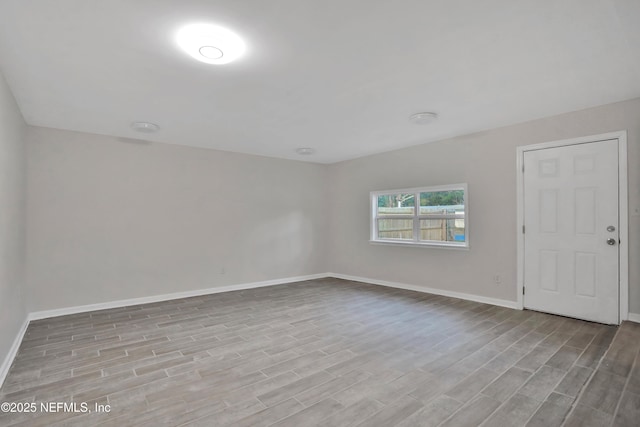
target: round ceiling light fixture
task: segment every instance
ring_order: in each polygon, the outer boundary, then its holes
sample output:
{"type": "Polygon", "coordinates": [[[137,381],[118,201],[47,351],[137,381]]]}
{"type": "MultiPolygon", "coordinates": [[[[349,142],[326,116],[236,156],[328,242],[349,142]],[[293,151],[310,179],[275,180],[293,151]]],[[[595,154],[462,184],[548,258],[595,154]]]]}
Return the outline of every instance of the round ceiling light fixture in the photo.
{"type": "Polygon", "coordinates": [[[211,24],[197,23],[199,24],[191,24],[183,27],[177,32],[176,40],[179,47],[196,60],[210,64],[227,64],[241,57],[246,52],[246,44],[237,34],[223,27],[211,24]]]}
{"type": "Polygon", "coordinates": [[[214,46],[203,46],[199,49],[199,53],[204,57],[210,59],[219,59],[223,57],[224,53],[218,48],[214,46]]]}
{"type": "Polygon", "coordinates": [[[296,149],[296,153],[300,155],[311,155],[315,153],[315,149],[308,147],[302,147],[296,149]]]}
{"type": "Polygon", "coordinates": [[[434,112],[422,112],[411,115],[409,118],[409,121],[415,124],[428,124],[433,122],[437,120],[438,116],[438,114],[434,112]]]}
{"type": "Polygon", "coordinates": [[[145,133],[154,133],[156,132],[161,128],[156,124],[148,122],[134,122],[130,125],[132,129],[138,132],[145,133]]]}

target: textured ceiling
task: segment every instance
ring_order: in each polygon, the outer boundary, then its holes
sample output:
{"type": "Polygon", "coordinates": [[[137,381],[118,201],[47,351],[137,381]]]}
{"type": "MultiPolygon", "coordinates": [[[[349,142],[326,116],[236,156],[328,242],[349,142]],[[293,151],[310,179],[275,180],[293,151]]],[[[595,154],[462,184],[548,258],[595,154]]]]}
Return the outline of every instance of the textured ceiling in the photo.
{"type": "Polygon", "coordinates": [[[640,96],[640,0],[402,0],[393,2],[374,0],[218,0],[0,0],[0,66],[28,123],[34,125],[225,150],[328,163],[623,100],[640,96]],[[249,52],[239,61],[218,67],[197,62],[177,48],[174,35],[182,25],[194,22],[211,22],[229,27],[246,39],[249,52]],[[421,126],[408,123],[408,116],[419,111],[436,111],[441,117],[436,123],[421,126]],[[151,135],[135,133],[128,125],[135,120],[159,123],[162,131],[151,135]],[[314,147],[318,153],[303,158],[295,154],[296,147],[314,147]]]}

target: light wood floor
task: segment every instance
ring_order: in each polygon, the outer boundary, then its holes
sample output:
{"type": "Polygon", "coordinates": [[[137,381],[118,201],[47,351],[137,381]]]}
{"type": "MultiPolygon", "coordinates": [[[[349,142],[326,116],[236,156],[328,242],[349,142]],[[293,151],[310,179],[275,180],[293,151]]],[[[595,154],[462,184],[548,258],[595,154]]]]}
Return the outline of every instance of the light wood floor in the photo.
{"type": "Polygon", "coordinates": [[[333,279],[320,280],[65,316],[32,322],[0,394],[0,402],[59,402],[110,405],[110,413],[41,412],[0,414],[1,426],[271,426],[457,426],[540,426],[637,425],[640,418],[640,325],[628,323],[618,328],[528,311],[519,311],[461,300],[333,279]]]}

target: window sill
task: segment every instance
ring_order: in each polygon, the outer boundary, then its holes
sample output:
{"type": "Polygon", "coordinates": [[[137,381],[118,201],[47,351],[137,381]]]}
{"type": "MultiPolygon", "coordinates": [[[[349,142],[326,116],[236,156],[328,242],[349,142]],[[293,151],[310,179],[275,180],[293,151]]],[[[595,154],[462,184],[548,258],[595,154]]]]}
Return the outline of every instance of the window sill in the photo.
{"type": "Polygon", "coordinates": [[[445,243],[435,243],[431,242],[427,243],[410,242],[393,241],[377,240],[369,240],[369,243],[373,245],[381,245],[398,246],[409,247],[432,248],[462,250],[469,251],[469,245],[465,245],[445,243]]]}

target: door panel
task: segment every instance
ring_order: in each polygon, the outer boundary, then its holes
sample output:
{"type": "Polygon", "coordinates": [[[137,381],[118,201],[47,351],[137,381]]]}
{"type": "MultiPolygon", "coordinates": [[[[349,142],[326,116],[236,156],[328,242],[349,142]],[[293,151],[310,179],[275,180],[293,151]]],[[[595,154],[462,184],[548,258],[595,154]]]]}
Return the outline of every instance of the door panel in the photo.
{"type": "Polygon", "coordinates": [[[576,230],[576,234],[585,234],[594,235],[596,232],[597,204],[596,199],[596,192],[597,188],[581,188],[575,189],[574,194],[576,219],[575,224],[576,230]]]}
{"type": "Polygon", "coordinates": [[[524,307],[609,324],[618,324],[618,289],[618,140],[607,140],[598,142],[524,152],[524,222],[525,228],[524,307]],[[615,244],[609,245],[606,239],[614,239],[615,244]],[[607,231],[608,226],[614,226],[616,231],[607,231]]]}

